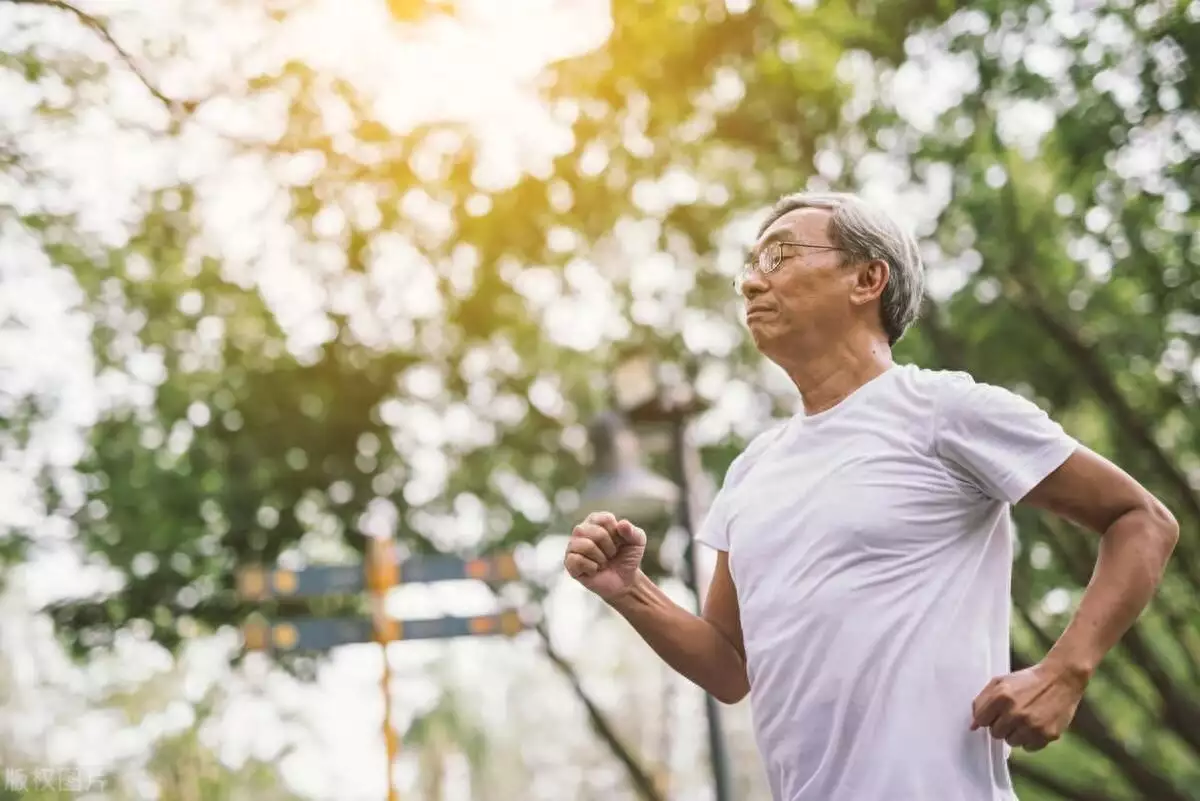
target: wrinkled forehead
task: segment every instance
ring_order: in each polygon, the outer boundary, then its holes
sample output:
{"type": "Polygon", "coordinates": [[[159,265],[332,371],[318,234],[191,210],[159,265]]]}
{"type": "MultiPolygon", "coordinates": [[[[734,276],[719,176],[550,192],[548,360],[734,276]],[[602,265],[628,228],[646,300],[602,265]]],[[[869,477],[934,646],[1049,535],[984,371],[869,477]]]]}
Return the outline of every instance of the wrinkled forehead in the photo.
{"type": "Polygon", "coordinates": [[[771,224],[761,235],[753,248],[755,252],[773,241],[790,241],[818,245],[832,245],[829,236],[829,224],[832,214],[831,210],[820,208],[803,208],[790,211],[771,224]]]}

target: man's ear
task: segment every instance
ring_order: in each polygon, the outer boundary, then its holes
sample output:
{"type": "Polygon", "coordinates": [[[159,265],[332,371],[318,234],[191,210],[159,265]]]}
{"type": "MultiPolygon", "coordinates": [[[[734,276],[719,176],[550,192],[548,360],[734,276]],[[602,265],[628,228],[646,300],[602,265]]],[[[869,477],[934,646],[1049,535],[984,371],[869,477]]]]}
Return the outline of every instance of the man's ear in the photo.
{"type": "Polygon", "coordinates": [[[852,302],[859,305],[868,303],[881,297],[890,277],[890,269],[888,263],[882,259],[876,259],[858,264],[855,275],[855,283],[851,297],[852,302]]]}

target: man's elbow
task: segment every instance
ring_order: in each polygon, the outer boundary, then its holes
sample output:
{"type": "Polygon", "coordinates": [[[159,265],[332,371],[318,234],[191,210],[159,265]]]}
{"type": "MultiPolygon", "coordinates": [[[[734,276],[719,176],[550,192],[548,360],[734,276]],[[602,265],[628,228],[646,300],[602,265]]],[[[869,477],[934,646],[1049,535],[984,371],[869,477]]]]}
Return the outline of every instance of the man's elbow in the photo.
{"type": "Polygon", "coordinates": [[[723,703],[730,706],[740,703],[749,693],[749,688],[748,685],[741,688],[735,693],[729,695],[723,699],[718,699],[723,703]]]}
{"type": "Polygon", "coordinates": [[[1180,536],[1180,527],[1172,512],[1159,500],[1152,496],[1148,495],[1140,510],[1143,521],[1142,530],[1148,539],[1152,540],[1162,558],[1164,564],[1175,548],[1180,536]]]}
{"type": "Polygon", "coordinates": [[[742,701],[748,694],[750,689],[748,679],[743,675],[731,681],[727,682],[721,687],[711,694],[720,702],[727,705],[734,705],[742,701]]]}
{"type": "Polygon", "coordinates": [[[1159,499],[1153,498],[1149,506],[1148,513],[1152,523],[1152,527],[1159,536],[1168,554],[1173,550],[1179,540],[1180,530],[1178,522],[1170,510],[1159,499]]]}
{"type": "Polygon", "coordinates": [[[1154,511],[1154,516],[1158,523],[1158,528],[1162,530],[1163,539],[1168,553],[1175,549],[1176,544],[1180,539],[1180,523],[1162,501],[1155,500],[1153,505],[1157,507],[1154,511]]]}

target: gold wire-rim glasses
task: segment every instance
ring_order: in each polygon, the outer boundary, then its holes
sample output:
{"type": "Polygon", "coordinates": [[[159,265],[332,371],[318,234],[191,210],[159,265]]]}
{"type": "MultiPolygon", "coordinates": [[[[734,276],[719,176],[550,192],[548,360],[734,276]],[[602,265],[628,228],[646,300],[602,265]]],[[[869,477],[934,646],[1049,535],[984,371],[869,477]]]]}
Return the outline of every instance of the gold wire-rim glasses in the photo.
{"type": "Polygon", "coordinates": [[[748,276],[755,270],[764,275],[770,274],[778,270],[783,260],[783,245],[811,248],[817,250],[844,251],[845,248],[793,241],[783,240],[775,240],[764,245],[753,259],[748,258],[733,282],[735,288],[740,293],[741,288],[748,276]]]}

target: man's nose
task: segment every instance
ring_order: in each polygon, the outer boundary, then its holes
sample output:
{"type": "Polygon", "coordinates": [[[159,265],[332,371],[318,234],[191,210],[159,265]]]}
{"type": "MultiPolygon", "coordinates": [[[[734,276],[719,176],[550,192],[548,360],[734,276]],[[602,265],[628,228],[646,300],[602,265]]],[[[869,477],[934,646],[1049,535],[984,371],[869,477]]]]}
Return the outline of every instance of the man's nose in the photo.
{"type": "Polygon", "coordinates": [[[759,270],[749,270],[743,275],[740,286],[740,292],[747,300],[751,300],[767,291],[769,286],[765,277],[759,270]]]}

